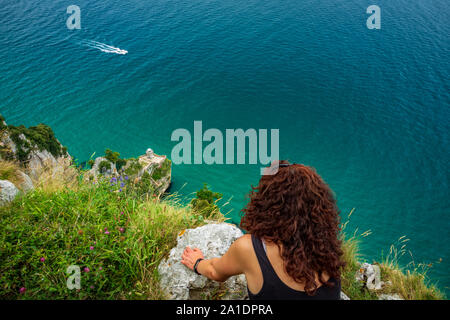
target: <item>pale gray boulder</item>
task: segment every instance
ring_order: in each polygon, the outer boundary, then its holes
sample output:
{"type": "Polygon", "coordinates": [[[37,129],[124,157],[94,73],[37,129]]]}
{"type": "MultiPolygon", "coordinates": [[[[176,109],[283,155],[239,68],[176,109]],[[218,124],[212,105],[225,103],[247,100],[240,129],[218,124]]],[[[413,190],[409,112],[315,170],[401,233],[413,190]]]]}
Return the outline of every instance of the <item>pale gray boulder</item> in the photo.
{"type": "Polygon", "coordinates": [[[345,293],[341,291],[340,296],[340,300],[351,300],[345,293]]]}
{"type": "MultiPolygon", "coordinates": [[[[384,287],[388,287],[392,285],[391,281],[387,281],[385,282],[381,281],[381,271],[379,266],[374,264],[373,265],[368,263],[362,263],[360,268],[355,275],[355,279],[360,282],[368,289],[374,291],[380,290],[384,287]]],[[[395,293],[396,294],[379,294],[378,296],[379,300],[404,300],[400,295],[395,293]]]]}
{"type": "Polygon", "coordinates": [[[405,300],[398,294],[380,294],[378,298],[380,299],[378,300],[405,300]]]}
{"type": "Polygon", "coordinates": [[[0,205],[4,205],[14,200],[17,195],[18,195],[19,191],[15,185],[11,182],[7,180],[0,180],[0,205]]]}
{"type": "Polygon", "coordinates": [[[62,167],[60,164],[60,158],[63,159],[64,157],[55,158],[49,151],[45,150],[34,150],[30,152],[28,161],[27,162],[27,166],[29,174],[34,178],[37,179],[43,171],[49,170],[58,171],[63,171],[62,167]]]}
{"type": "Polygon", "coordinates": [[[370,264],[368,263],[363,263],[360,268],[356,273],[355,278],[356,280],[361,282],[370,290],[380,290],[384,284],[381,280],[381,274],[379,266],[370,264]]]}
{"type": "Polygon", "coordinates": [[[160,277],[160,283],[162,288],[168,295],[172,299],[180,300],[184,299],[200,299],[212,296],[219,291],[225,294],[220,299],[245,299],[247,295],[247,287],[246,280],[244,275],[234,276],[222,283],[210,280],[203,276],[197,274],[185,266],[181,262],[181,257],[186,246],[193,248],[199,248],[203,253],[206,259],[222,256],[234,241],[243,235],[239,228],[233,225],[226,223],[220,223],[218,224],[209,224],[193,229],[188,229],[181,232],[177,239],[177,246],[171,249],[169,256],[160,263],[158,270],[160,277]]]}
{"type": "Polygon", "coordinates": [[[17,174],[20,175],[21,179],[21,183],[18,187],[25,193],[30,191],[34,189],[34,186],[32,180],[28,175],[21,171],[17,171],[17,174]]]}

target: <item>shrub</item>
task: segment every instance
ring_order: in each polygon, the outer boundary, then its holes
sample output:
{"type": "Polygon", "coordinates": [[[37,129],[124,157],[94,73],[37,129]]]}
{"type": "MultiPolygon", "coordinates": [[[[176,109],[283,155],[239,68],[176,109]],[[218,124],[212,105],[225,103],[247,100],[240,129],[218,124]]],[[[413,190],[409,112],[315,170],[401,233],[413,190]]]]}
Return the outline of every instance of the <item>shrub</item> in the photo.
{"type": "Polygon", "coordinates": [[[17,127],[10,125],[7,128],[10,137],[17,147],[16,156],[18,161],[25,162],[28,158],[35,145],[40,151],[46,150],[55,157],[65,156],[67,153],[67,148],[61,145],[56,138],[52,129],[48,126],[44,124],[39,124],[39,125],[28,128],[22,125],[17,127]],[[19,137],[23,134],[26,139],[22,139],[19,137]]]}
{"type": "Polygon", "coordinates": [[[219,208],[215,203],[222,198],[222,194],[209,190],[206,183],[204,183],[203,188],[196,192],[196,198],[192,199],[191,204],[193,211],[197,212],[203,216],[207,218],[213,218],[216,214],[220,212],[219,208]]]}
{"type": "Polygon", "coordinates": [[[152,177],[155,181],[160,179],[168,174],[169,171],[171,166],[171,162],[170,160],[166,158],[163,162],[160,167],[155,168],[152,174],[152,177]]]}
{"type": "Polygon", "coordinates": [[[113,151],[109,149],[106,149],[105,152],[105,158],[109,160],[110,161],[115,164],[118,160],[120,156],[121,155],[117,152],[113,152],[113,151]]]}
{"type": "Polygon", "coordinates": [[[119,170],[126,165],[127,161],[126,159],[121,159],[120,157],[120,153],[113,151],[109,149],[106,149],[105,152],[105,158],[115,165],[116,169],[119,170]]]}
{"type": "Polygon", "coordinates": [[[110,162],[106,160],[102,160],[99,164],[99,168],[98,169],[100,173],[104,173],[108,170],[111,170],[112,168],[111,164],[110,162]]]}
{"type": "Polygon", "coordinates": [[[136,176],[143,167],[142,166],[139,162],[138,159],[131,158],[127,160],[127,167],[124,171],[125,174],[129,176],[136,176]]]}
{"type": "Polygon", "coordinates": [[[154,185],[154,184],[149,173],[148,172],[144,172],[139,181],[134,187],[134,193],[136,197],[142,197],[144,196],[151,195],[155,192],[154,185]]]}
{"type": "Polygon", "coordinates": [[[128,160],[122,159],[118,159],[116,162],[116,166],[117,170],[119,170],[126,165],[127,161],[128,160]]]}

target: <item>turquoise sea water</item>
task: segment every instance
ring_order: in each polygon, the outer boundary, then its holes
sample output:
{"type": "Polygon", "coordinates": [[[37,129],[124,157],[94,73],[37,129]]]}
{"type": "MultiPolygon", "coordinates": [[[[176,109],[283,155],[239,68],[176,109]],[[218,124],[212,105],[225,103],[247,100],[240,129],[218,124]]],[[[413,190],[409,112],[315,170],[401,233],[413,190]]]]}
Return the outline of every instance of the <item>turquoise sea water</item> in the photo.
{"type": "MultiPolygon", "coordinates": [[[[405,235],[411,239],[408,244],[416,262],[434,262],[429,276],[449,294],[450,240],[449,198],[450,54],[450,6],[447,0],[386,1],[342,0],[306,1],[292,0],[200,0],[64,1],[60,0],[20,1],[0,0],[0,111],[10,124],[34,125],[43,121],[51,126],[61,142],[69,147],[69,152],[81,161],[87,160],[93,152],[101,153],[108,147],[127,157],[142,155],[149,146],[160,154],[170,154],[175,143],[170,141],[171,132],[179,127],[193,130],[193,120],[202,120],[204,128],[280,129],[280,158],[314,166],[336,193],[343,220],[351,209],[356,208],[347,228],[348,232],[371,230],[372,234],[362,242],[363,255],[369,260],[379,259],[399,237],[405,235]],[[368,30],[366,8],[374,3],[381,7],[381,30],[368,30]],[[66,7],[76,3],[81,9],[81,30],[68,30],[66,7]],[[96,41],[129,51],[126,55],[107,53],[85,45],[85,41],[96,41]]],[[[239,211],[246,202],[245,196],[259,178],[259,165],[174,165],[172,190],[188,197],[205,182],[231,200],[229,206],[233,222],[239,223],[239,211]]],[[[411,261],[409,255],[403,262],[411,261]]]]}

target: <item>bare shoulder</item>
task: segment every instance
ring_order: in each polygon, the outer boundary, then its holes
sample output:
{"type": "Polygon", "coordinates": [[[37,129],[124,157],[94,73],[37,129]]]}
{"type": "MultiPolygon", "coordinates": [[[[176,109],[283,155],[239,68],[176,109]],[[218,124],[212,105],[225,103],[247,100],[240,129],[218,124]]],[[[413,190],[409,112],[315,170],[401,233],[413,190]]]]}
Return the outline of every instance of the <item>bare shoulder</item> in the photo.
{"type": "Polygon", "coordinates": [[[236,240],[233,244],[235,247],[237,255],[237,258],[240,264],[243,267],[243,271],[246,275],[254,273],[255,265],[257,265],[257,258],[253,246],[252,241],[251,234],[245,234],[236,240]]]}
{"type": "Polygon", "coordinates": [[[253,246],[251,238],[251,234],[246,234],[235,240],[236,241],[232,244],[236,247],[237,251],[244,256],[250,252],[254,251],[253,250],[253,246]]]}

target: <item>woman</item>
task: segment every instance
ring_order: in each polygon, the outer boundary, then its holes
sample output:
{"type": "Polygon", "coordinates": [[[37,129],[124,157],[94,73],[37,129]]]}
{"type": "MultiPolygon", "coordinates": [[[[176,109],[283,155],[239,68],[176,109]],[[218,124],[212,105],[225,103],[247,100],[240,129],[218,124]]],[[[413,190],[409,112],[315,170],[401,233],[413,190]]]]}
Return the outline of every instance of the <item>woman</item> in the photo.
{"type": "Polygon", "coordinates": [[[335,199],[331,190],[313,168],[298,164],[290,164],[286,161],[281,161],[277,173],[272,175],[263,175],[257,187],[253,187],[248,205],[243,209],[244,215],[241,220],[240,227],[249,232],[235,241],[221,258],[205,259],[200,249],[187,247],[182,256],[182,263],[198,273],[216,281],[224,281],[234,275],[245,274],[250,299],[263,299],[267,300],[278,299],[340,299],[340,268],[344,265],[342,258],[341,242],[338,238],[339,230],[339,217],[335,199]]]}

